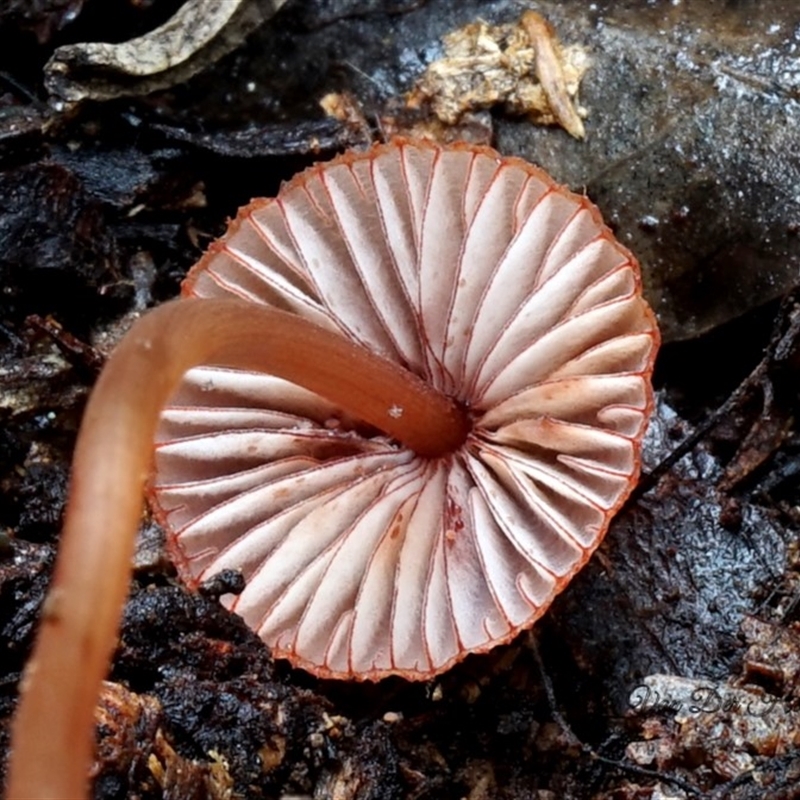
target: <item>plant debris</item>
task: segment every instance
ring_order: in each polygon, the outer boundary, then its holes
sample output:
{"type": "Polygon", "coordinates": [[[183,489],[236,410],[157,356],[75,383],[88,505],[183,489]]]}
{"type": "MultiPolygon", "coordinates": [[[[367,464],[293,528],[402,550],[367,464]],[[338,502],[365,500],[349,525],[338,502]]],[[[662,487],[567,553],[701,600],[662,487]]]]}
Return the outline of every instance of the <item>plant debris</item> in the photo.
{"type": "Polygon", "coordinates": [[[430,64],[405,99],[409,109],[429,108],[442,124],[458,126],[467,114],[470,120],[475,113],[499,106],[508,114],[527,117],[532,123],[540,125],[560,125],[573,137],[580,139],[586,135],[581,117],[587,112],[576,104],[579,85],[590,64],[587,48],[579,45],[562,46],[552,26],[537,13],[528,10],[517,24],[491,25],[481,19],[444,36],[444,57],[430,64]]]}
{"type": "Polygon", "coordinates": [[[95,43],[65,45],[57,49],[45,68],[45,84],[52,95],[70,104],[87,99],[102,100],[133,94],[145,94],[184,81],[228,52],[281,7],[286,0],[187,0],[169,20],[149,33],[119,44],[95,43]]]}

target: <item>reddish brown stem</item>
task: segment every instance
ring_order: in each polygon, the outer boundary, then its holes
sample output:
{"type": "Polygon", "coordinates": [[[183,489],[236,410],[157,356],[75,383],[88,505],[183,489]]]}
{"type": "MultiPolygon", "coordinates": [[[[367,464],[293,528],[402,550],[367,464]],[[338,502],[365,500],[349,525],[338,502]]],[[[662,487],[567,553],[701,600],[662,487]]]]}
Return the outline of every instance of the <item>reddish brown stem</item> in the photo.
{"type": "Polygon", "coordinates": [[[76,447],[69,501],[52,586],[44,605],[37,639],[23,678],[20,703],[13,724],[7,795],[8,800],[88,797],[88,770],[93,748],[93,716],[98,694],[115,646],[120,615],[128,589],[133,543],[141,516],[143,487],[151,467],[154,435],[160,412],[186,370],[203,363],[246,368],[281,376],[325,396],[351,414],[379,428],[421,454],[432,457],[452,451],[462,444],[467,432],[467,419],[454,403],[396,365],[338,336],[285,312],[237,300],[193,300],[168,303],[137,321],[109,359],[89,400],[76,447]]]}

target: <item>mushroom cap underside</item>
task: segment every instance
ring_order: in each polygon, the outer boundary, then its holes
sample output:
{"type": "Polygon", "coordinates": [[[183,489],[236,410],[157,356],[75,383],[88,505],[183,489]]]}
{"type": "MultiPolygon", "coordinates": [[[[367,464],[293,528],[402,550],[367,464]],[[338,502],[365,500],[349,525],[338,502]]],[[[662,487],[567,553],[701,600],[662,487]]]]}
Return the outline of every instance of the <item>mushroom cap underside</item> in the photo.
{"type": "Polygon", "coordinates": [[[424,458],[347,416],[325,399],[274,376],[208,365],[191,370],[162,416],[150,495],[181,574],[193,586],[226,567],[243,571],[247,588],[227,603],[281,656],[322,677],[377,679],[392,674],[425,680],[473,652],[486,651],[533,624],[594,551],[639,477],[641,440],[652,408],[651,374],[659,339],[654,316],[642,296],[638,263],[605,227],[597,210],[586,198],[560,187],[536,167],[485,148],[396,141],[312,167],[286,184],[275,199],[257,200],[242,209],[223,238],[214,243],[186,280],[184,294],[194,297],[239,297],[291,311],[399,363],[469,409],[473,427],[461,449],[440,458],[424,458]]]}

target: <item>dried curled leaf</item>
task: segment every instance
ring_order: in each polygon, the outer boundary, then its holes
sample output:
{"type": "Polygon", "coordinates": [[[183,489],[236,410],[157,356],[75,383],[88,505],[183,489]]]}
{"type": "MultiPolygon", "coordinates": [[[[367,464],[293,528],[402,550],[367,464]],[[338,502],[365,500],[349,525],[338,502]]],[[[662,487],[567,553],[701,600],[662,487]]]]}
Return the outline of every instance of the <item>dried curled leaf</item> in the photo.
{"type": "Polygon", "coordinates": [[[118,44],[86,43],[67,45],[58,48],[45,68],[45,80],[49,93],[67,102],[77,102],[88,98],[102,100],[133,94],[145,94],[183,81],[215,61],[240,43],[244,37],[276,12],[287,0],[189,0],[165,23],[147,34],[118,44]]]}

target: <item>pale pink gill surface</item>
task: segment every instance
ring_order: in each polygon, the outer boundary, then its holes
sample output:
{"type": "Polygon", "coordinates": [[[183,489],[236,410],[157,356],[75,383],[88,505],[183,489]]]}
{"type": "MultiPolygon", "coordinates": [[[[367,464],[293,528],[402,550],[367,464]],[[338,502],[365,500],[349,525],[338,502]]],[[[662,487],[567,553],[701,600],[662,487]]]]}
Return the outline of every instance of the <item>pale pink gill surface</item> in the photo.
{"type": "Polygon", "coordinates": [[[659,338],[653,314],[641,296],[639,268],[631,254],[614,240],[591,202],[556,185],[538,168],[487,149],[397,141],[308,169],[283,187],[277,199],[253,201],[190,273],[184,294],[202,297],[235,296],[288,309],[400,363],[469,407],[475,424],[463,448],[447,457],[427,459],[343,418],[329,402],[308,391],[265,374],[206,367],[191,370],[165,413],[159,430],[153,491],[157,513],[171,532],[171,547],[182,575],[192,586],[225,568],[241,569],[248,585],[227,603],[281,656],[320,676],[376,679],[391,673],[424,680],[473,652],[487,651],[533,623],[600,543],[612,517],[631,491],[640,470],[640,442],[653,404],[650,377],[659,338]]]}

